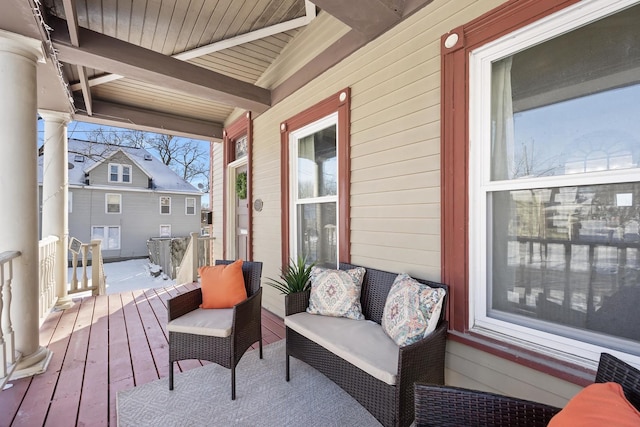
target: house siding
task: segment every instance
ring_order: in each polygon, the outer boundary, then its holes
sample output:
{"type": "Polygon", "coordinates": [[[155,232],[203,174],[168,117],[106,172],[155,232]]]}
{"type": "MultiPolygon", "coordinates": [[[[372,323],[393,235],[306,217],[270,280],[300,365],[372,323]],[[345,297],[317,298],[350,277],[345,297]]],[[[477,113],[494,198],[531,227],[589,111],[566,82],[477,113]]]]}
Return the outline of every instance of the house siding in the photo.
{"type": "Polygon", "coordinates": [[[170,224],[172,237],[188,237],[191,232],[198,232],[200,228],[200,197],[196,195],[189,195],[153,192],[127,191],[119,191],[115,189],[96,189],[89,187],[85,188],[73,188],[73,212],[69,214],[69,231],[71,237],[75,237],[84,242],[89,242],[91,238],[91,226],[120,226],[121,241],[119,250],[109,250],[102,248],[104,259],[122,259],[148,256],[147,240],[153,237],[158,237],[160,232],[160,224],[170,224]],[[105,209],[105,196],[108,193],[122,194],[122,214],[106,214],[105,209]],[[161,196],[171,196],[171,215],[160,215],[159,200],[161,196]],[[185,205],[187,197],[194,197],[196,201],[196,215],[186,215],[185,205]]]}
{"type": "Polygon", "coordinates": [[[212,236],[215,238],[213,243],[214,251],[214,257],[217,259],[223,259],[224,255],[224,225],[222,220],[223,216],[223,199],[224,195],[223,191],[224,187],[223,143],[212,143],[212,158],[210,170],[212,176],[211,191],[213,200],[212,204],[213,226],[212,236]]]}
{"type": "MultiPolygon", "coordinates": [[[[440,39],[442,35],[504,3],[500,0],[463,0],[454,2],[437,0],[327,71],[255,119],[253,124],[254,136],[253,164],[254,168],[253,197],[264,200],[264,209],[253,216],[253,258],[264,262],[263,278],[278,277],[281,261],[281,242],[280,123],[346,87],[351,87],[351,239],[350,254],[352,263],[390,271],[401,272],[432,280],[441,280],[440,135],[441,60],[440,39]]],[[[448,384],[504,393],[561,406],[579,390],[578,386],[449,339],[446,358],[446,380],[448,384]]],[[[309,25],[283,52],[283,57],[292,58],[287,49],[305,49],[305,44],[295,44],[304,36],[308,45],[323,35],[322,26],[309,25]]],[[[283,296],[269,286],[264,286],[263,305],[269,310],[283,316],[283,296]]],[[[289,62],[289,70],[299,68],[300,64],[289,62]]],[[[282,81],[274,76],[268,76],[267,82],[282,81]]],[[[272,69],[275,74],[280,64],[277,60],[272,69]]]]}

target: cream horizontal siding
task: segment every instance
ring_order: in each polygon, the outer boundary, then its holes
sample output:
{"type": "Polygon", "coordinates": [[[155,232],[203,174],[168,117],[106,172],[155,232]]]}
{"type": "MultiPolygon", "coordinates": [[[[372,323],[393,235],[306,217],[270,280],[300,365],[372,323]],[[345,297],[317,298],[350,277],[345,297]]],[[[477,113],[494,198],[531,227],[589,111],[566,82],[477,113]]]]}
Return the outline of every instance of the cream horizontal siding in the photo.
{"type": "Polygon", "coordinates": [[[446,383],[468,388],[478,389],[545,403],[562,408],[569,399],[583,388],[557,378],[486,353],[453,341],[449,340],[447,344],[446,364],[447,368],[445,379],[446,383]]]}

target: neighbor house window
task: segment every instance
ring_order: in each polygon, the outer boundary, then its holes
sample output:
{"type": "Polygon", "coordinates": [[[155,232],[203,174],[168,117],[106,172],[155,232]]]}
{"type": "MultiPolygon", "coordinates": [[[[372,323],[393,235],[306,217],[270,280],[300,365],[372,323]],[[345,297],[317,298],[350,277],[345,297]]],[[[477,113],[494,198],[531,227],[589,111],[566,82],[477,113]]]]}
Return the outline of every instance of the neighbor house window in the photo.
{"type": "Polygon", "coordinates": [[[111,213],[120,214],[122,211],[122,196],[119,194],[106,193],[105,197],[106,213],[111,213]]]}
{"type": "Polygon", "coordinates": [[[111,163],[108,165],[109,169],[109,182],[127,183],[131,183],[131,166],[129,165],[117,164],[111,163]]]}
{"type": "Polygon", "coordinates": [[[160,237],[171,237],[171,225],[160,225],[160,237]]]}
{"type": "Polygon", "coordinates": [[[196,213],[196,200],[195,198],[187,197],[185,200],[186,215],[195,215],[196,213]]]}
{"type": "Polygon", "coordinates": [[[580,5],[522,29],[471,51],[470,61],[469,136],[470,142],[469,204],[470,217],[469,286],[473,290],[470,327],[480,333],[487,331],[538,345],[540,350],[597,360],[602,351],[614,351],[640,358],[640,311],[636,310],[640,295],[640,120],[640,51],[637,24],[640,20],[640,5],[630,1],[609,2],[583,1],[580,5]]]}
{"type": "Polygon", "coordinates": [[[101,250],[113,250],[120,249],[120,226],[92,226],[91,233],[91,240],[102,240],[101,250]]]}
{"type": "Polygon", "coordinates": [[[349,262],[349,133],[348,129],[350,92],[346,89],[281,124],[283,151],[282,165],[283,171],[283,213],[287,227],[283,236],[283,264],[287,263],[288,259],[300,256],[306,257],[308,263],[335,268],[339,262],[349,262]]]}
{"type": "Polygon", "coordinates": [[[161,196],[160,199],[160,214],[164,214],[167,215],[171,213],[171,197],[161,196]]]}

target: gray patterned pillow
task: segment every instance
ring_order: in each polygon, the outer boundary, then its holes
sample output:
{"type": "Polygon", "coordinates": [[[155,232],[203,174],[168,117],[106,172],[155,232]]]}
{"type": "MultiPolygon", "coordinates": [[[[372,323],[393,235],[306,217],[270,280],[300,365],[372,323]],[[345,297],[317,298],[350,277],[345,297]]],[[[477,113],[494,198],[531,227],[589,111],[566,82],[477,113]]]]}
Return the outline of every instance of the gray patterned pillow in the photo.
{"type": "Polygon", "coordinates": [[[366,269],[361,267],[349,270],[334,270],[317,267],[313,267],[311,274],[311,292],[307,312],[311,314],[317,314],[336,317],[344,317],[356,320],[363,320],[364,318],[360,302],[361,288],[366,269]]]}

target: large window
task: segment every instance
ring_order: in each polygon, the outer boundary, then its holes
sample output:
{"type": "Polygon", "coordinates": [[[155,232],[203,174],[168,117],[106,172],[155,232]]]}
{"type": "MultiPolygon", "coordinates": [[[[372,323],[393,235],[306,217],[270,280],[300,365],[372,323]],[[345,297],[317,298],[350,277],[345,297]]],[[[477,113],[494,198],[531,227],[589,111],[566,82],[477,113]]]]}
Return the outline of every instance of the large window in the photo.
{"type": "Polygon", "coordinates": [[[640,238],[640,120],[640,31],[640,6],[631,1],[604,2],[586,1],[578,8],[570,8],[470,52],[470,170],[469,189],[470,211],[470,285],[473,290],[471,326],[529,341],[554,350],[596,361],[600,352],[612,350],[640,357],[640,238]]]}
{"type": "Polygon", "coordinates": [[[92,226],[91,233],[91,240],[102,240],[101,250],[115,250],[120,249],[120,226],[92,226]]]}
{"type": "Polygon", "coordinates": [[[349,160],[350,136],[349,132],[350,92],[348,88],[337,93],[281,123],[282,219],[282,266],[288,265],[289,259],[304,255],[309,262],[314,262],[318,265],[334,267],[340,262],[350,262],[349,245],[350,226],[349,217],[350,164],[349,160]]]}
{"type": "Polygon", "coordinates": [[[338,211],[337,182],[338,176],[336,131],[337,127],[337,114],[336,113],[290,134],[291,178],[291,240],[293,257],[300,255],[305,256],[308,261],[324,266],[333,267],[337,266],[337,221],[338,211]]]}

